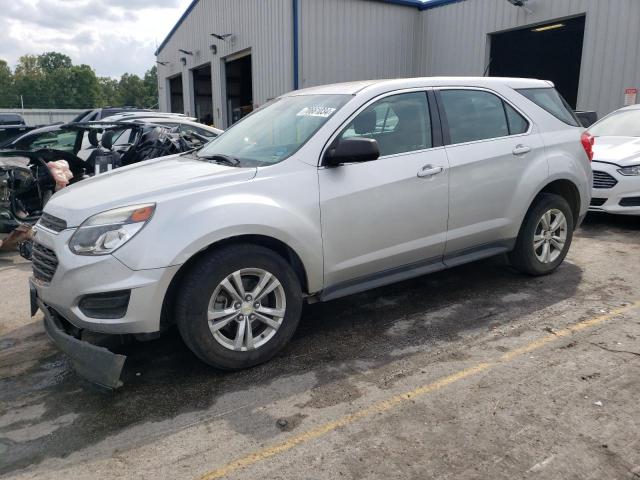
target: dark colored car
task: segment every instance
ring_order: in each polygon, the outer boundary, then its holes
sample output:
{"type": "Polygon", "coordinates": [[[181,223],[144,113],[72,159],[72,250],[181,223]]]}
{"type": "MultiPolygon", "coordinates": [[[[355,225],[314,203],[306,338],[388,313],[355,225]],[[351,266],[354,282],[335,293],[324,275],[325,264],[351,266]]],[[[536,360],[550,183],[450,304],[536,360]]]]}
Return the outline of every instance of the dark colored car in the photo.
{"type": "Polygon", "coordinates": [[[27,126],[25,120],[21,115],[13,113],[0,113],[0,146],[1,146],[9,142],[13,139],[35,128],[27,126]]]}

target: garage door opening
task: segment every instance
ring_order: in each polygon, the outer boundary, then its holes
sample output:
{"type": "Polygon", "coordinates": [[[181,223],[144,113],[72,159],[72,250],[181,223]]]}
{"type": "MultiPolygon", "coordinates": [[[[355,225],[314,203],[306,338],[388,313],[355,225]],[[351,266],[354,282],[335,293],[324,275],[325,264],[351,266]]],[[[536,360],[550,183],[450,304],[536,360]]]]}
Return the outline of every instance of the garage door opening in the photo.
{"type": "Polygon", "coordinates": [[[225,61],[226,104],[227,126],[231,125],[250,113],[253,109],[253,98],[252,75],[251,54],[246,54],[241,57],[225,61]]]}
{"type": "Polygon", "coordinates": [[[193,102],[194,116],[202,123],[209,125],[213,125],[213,106],[212,85],[211,66],[208,64],[192,70],[192,76],[194,96],[193,102]]]}
{"type": "Polygon", "coordinates": [[[184,113],[184,109],[183,88],[182,76],[180,75],[169,79],[170,105],[170,112],[177,113],[184,113]]]}
{"type": "Polygon", "coordinates": [[[574,18],[555,21],[547,24],[491,35],[490,76],[524,77],[535,78],[554,81],[557,89],[572,107],[576,109],[583,46],[585,23],[585,15],[574,18]]]}

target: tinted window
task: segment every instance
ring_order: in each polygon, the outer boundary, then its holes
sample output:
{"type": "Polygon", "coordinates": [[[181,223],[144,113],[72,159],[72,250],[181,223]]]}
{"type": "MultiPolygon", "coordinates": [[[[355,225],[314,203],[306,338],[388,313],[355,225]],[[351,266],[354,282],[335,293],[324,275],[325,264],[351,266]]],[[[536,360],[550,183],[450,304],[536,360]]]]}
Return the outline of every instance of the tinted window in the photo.
{"type": "Polygon", "coordinates": [[[502,100],[497,96],[487,92],[474,90],[445,90],[440,92],[449,127],[450,139],[453,144],[507,136],[509,133],[509,129],[505,111],[502,100]]]}
{"type": "Polygon", "coordinates": [[[559,93],[553,88],[536,88],[534,89],[522,89],[516,90],[521,94],[566,124],[573,126],[581,126],[575,115],[569,106],[559,93]]]}
{"type": "Polygon", "coordinates": [[[48,132],[28,137],[19,143],[18,148],[22,148],[34,150],[45,148],[53,149],[73,153],[75,148],[76,139],[78,134],[74,131],[58,131],[48,132]]]}
{"type": "Polygon", "coordinates": [[[602,136],[640,137],[640,109],[632,109],[628,110],[622,110],[614,113],[604,118],[589,128],[588,132],[595,137],[602,136]]]}
{"type": "Polygon", "coordinates": [[[25,123],[23,119],[20,115],[14,114],[0,114],[0,125],[24,125],[25,123]]]}
{"type": "Polygon", "coordinates": [[[359,137],[374,138],[378,143],[381,156],[390,155],[431,148],[432,144],[431,124],[426,93],[422,92],[416,92],[390,96],[378,101],[368,107],[354,118],[354,119],[341,134],[340,138],[359,137]]]}
{"type": "Polygon", "coordinates": [[[507,116],[509,131],[510,135],[515,135],[524,133],[529,129],[529,124],[527,120],[521,115],[512,107],[508,103],[503,102],[507,116]]]}

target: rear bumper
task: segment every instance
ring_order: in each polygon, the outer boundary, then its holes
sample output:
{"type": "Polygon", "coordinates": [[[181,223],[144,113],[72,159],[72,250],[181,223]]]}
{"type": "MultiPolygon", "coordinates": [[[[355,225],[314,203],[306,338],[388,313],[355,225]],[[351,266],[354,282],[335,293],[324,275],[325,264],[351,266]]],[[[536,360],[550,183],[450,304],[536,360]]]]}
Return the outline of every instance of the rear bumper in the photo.
{"type": "MultiPolygon", "coordinates": [[[[120,377],[126,359],[124,355],[115,354],[103,347],[79,339],[73,336],[66,331],[63,323],[55,311],[50,310],[41,300],[35,297],[35,305],[43,312],[45,330],[55,345],[69,357],[73,367],[79,375],[94,384],[110,389],[116,389],[122,385],[120,377]]],[[[33,301],[35,296],[32,292],[32,314],[34,311],[33,301]]]]}

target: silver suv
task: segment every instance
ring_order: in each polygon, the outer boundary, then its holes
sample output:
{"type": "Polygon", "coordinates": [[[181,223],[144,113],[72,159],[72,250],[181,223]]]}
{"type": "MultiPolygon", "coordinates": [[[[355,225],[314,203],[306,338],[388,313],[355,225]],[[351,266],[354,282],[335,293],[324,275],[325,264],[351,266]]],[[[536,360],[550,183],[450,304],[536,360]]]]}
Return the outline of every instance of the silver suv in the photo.
{"type": "Polygon", "coordinates": [[[66,188],[53,196],[36,228],[31,289],[32,311],[43,310],[46,328],[56,344],[70,356],[81,375],[107,386],[117,386],[124,358],[80,339],[82,330],[149,337],[176,324],[186,344],[200,359],[220,369],[239,369],[265,362],[282,349],[297,328],[303,302],[325,301],[506,252],[516,268],[533,276],[553,272],[567,255],[574,231],[588,210],[591,188],[591,142],[550,82],[524,79],[478,78],[418,78],[329,85],[288,93],[259,109],[198,151],[125,167],[66,188]]]}

